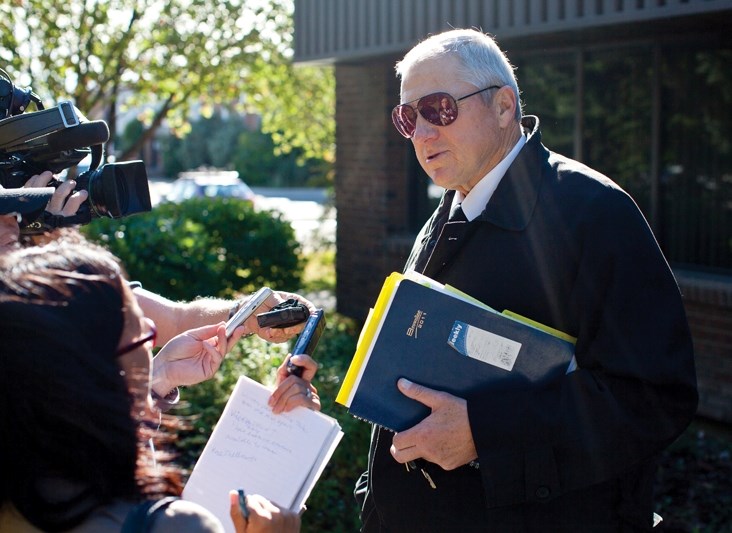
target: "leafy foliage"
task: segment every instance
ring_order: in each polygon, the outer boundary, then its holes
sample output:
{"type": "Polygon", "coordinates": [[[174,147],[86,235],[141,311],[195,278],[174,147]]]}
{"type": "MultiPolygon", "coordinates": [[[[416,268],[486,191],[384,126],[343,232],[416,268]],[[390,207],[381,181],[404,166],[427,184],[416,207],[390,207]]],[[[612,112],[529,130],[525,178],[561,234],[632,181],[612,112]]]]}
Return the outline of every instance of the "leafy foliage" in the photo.
{"type": "Polygon", "coordinates": [[[233,168],[250,185],[283,186],[323,186],[327,184],[327,179],[332,173],[332,165],[323,159],[304,159],[302,148],[295,148],[289,153],[276,155],[276,146],[271,135],[252,129],[245,117],[232,113],[225,114],[217,111],[210,117],[202,117],[190,123],[190,132],[182,138],[169,135],[162,139],[163,149],[165,154],[164,163],[165,175],[173,176],[185,170],[203,167],[224,168],[233,168]]]}
{"type": "Polygon", "coordinates": [[[4,67],[20,86],[31,85],[45,103],[69,99],[90,118],[106,118],[114,133],[117,112],[133,108],[146,110],[138,115],[146,127],[132,144],[127,142],[119,160],[134,158],[145,141],[151,138],[164,121],[180,135],[189,129],[188,119],[194,111],[208,117],[217,104],[235,104],[239,109],[263,113],[265,131],[278,133],[275,142],[284,154],[301,147],[305,158],[323,158],[332,161],[334,152],[334,78],[331,68],[292,66],[293,4],[291,0],[250,1],[240,0],[113,0],[102,2],[25,0],[0,4],[0,56],[4,67]]]}
{"type": "Polygon", "coordinates": [[[289,153],[295,148],[300,148],[304,159],[321,159],[331,162],[335,160],[335,79],[332,67],[313,67],[299,66],[295,68],[284,62],[271,62],[260,56],[254,67],[258,75],[252,77],[251,92],[255,101],[267,102],[272,101],[277,102],[277,106],[257,106],[263,113],[263,132],[271,134],[277,148],[276,153],[289,153]],[[279,84],[267,80],[282,80],[279,84]]]}
{"type": "Polygon", "coordinates": [[[166,203],[157,206],[153,212],[137,215],[122,219],[97,219],[82,229],[88,237],[104,244],[122,260],[131,278],[141,281],[147,289],[175,300],[189,300],[201,295],[227,297],[252,291],[264,285],[277,289],[288,290],[298,286],[302,267],[297,242],[291,225],[278,214],[255,211],[248,202],[236,199],[216,199],[203,198],[189,200],[180,204],[166,203]]]}

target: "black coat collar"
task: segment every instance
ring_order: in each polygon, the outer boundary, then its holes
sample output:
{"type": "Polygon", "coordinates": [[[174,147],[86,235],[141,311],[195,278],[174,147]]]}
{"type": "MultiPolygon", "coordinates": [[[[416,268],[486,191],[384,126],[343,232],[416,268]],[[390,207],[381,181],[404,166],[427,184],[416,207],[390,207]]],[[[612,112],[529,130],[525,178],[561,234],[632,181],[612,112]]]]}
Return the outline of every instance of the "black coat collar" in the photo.
{"type": "Polygon", "coordinates": [[[476,220],[488,222],[507,230],[520,231],[527,227],[537,202],[542,179],[541,138],[538,116],[526,116],[522,118],[521,124],[527,132],[528,138],[526,143],[501,180],[496,190],[483,211],[476,220]]]}

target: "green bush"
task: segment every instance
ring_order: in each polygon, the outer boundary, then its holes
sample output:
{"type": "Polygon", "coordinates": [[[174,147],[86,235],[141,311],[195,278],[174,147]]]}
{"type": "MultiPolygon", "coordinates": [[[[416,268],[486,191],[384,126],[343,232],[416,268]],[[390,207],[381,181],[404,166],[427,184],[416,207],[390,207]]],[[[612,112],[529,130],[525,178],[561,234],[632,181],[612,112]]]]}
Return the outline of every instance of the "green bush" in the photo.
{"type": "Polygon", "coordinates": [[[213,199],[204,198],[189,200],[179,204],[165,203],[155,207],[151,212],[120,219],[101,218],[82,228],[87,237],[103,244],[122,260],[131,278],[140,281],[145,288],[174,300],[189,300],[199,296],[231,297],[241,293],[251,292],[264,285],[280,290],[291,290],[299,285],[302,268],[298,243],[291,225],[276,213],[255,211],[249,203],[236,199],[213,199]]]}

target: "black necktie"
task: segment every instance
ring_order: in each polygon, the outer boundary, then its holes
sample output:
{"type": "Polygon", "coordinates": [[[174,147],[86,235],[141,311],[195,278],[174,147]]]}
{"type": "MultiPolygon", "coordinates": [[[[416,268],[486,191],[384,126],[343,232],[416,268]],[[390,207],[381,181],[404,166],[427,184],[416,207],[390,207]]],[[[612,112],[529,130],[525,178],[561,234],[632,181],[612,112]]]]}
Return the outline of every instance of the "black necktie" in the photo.
{"type": "Polygon", "coordinates": [[[453,207],[448,218],[448,222],[468,222],[468,220],[462,209],[461,204],[457,204],[453,206],[453,207]]]}

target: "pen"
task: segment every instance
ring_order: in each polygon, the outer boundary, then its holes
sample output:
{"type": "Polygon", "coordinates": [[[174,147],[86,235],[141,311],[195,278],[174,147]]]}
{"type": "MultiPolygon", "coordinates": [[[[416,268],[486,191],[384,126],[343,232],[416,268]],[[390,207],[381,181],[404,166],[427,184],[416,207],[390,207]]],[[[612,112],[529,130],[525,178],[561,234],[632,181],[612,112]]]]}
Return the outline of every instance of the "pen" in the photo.
{"type": "Polygon", "coordinates": [[[245,520],[249,521],[248,520],[250,512],[246,504],[246,497],[245,493],[243,489],[238,489],[239,504],[240,508],[245,520]]]}
{"type": "Polygon", "coordinates": [[[291,362],[291,360],[288,360],[287,367],[286,367],[288,374],[297,376],[298,377],[302,377],[304,369],[304,367],[296,365],[291,362]]]}
{"type": "Polygon", "coordinates": [[[426,461],[422,459],[417,459],[408,461],[405,465],[407,471],[419,469],[426,480],[432,489],[437,489],[436,485],[431,477],[424,467],[426,466],[426,461]]]}

